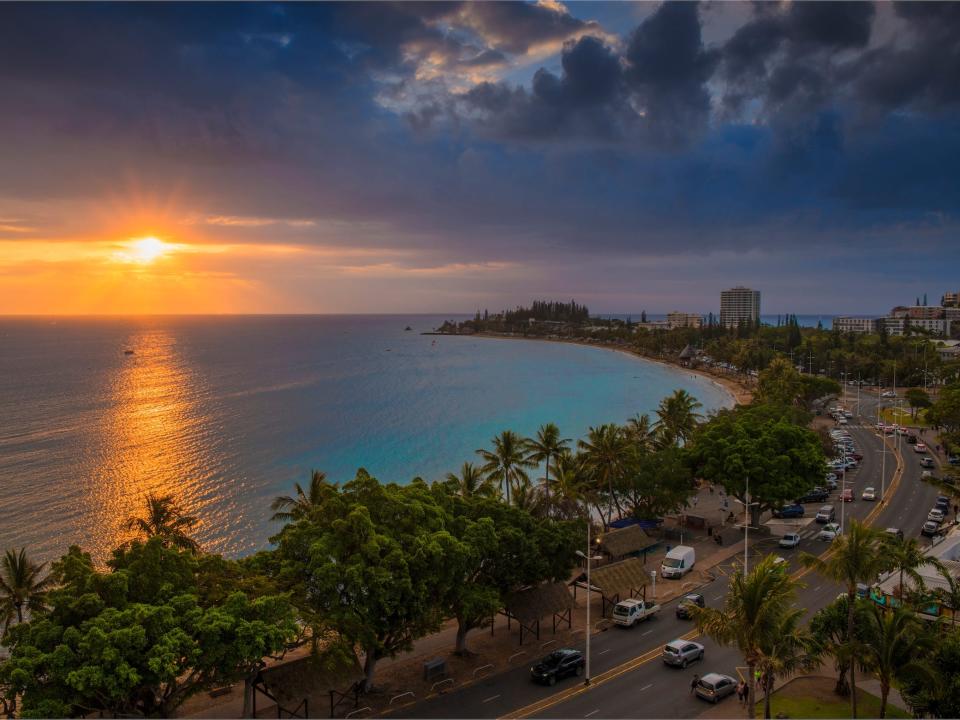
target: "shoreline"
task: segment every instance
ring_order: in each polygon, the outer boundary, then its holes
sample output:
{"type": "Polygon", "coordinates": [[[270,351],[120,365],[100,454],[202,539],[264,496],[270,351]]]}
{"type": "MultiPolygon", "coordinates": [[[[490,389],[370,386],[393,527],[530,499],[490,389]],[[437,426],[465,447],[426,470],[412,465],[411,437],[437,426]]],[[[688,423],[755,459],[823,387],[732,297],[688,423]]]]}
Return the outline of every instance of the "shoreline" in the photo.
{"type": "Polygon", "coordinates": [[[648,357],[627,347],[620,347],[580,340],[556,338],[547,338],[511,335],[504,335],[486,332],[479,332],[468,335],[461,335],[450,333],[430,333],[450,337],[473,337],[525,341],[547,342],[578,345],[608,350],[625,354],[637,359],[657,364],[675,371],[684,371],[710,381],[728,394],[733,406],[751,404],[754,395],[751,390],[739,382],[730,378],[718,376],[705,370],[684,367],[670,361],[648,357]]]}

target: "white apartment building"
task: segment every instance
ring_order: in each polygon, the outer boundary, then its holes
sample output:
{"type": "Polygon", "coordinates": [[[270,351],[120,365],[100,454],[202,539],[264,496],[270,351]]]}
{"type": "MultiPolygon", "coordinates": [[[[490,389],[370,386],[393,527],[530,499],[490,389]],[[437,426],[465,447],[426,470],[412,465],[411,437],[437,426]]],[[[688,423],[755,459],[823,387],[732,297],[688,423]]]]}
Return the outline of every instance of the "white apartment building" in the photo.
{"type": "Polygon", "coordinates": [[[743,323],[750,323],[755,324],[759,323],[760,313],[760,292],[744,287],[735,287],[721,292],[720,324],[725,327],[735,327],[743,323]]]}
{"type": "Polygon", "coordinates": [[[838,316],[833,318],[832,327],[843,333],[873,333],[878,331],[878,320],[875,318],[871,318],[844,316],[838,316]]]}
{"type": "Polygon", "coordinates": [[[940,318],[935,319],[919,318],[912,318],[902,315],[898,317],[886,317],[878,319],[878,329],[881,324],[885,329],[887,333],[892,336],[899,336],[904,334],[907,323],[913,328],[919,328],[937,334],[944,336],[949,336],[951,329],[951,320],[940,318]]]}
{"type": "Polygon", "coordinates": [[[698,329],[702,327],[703,319],[701,315],[693,313],[688,313],[676,311],[672,311],[667,314],[667,322],[670,329],[683,328],[694,328],[698,329]]]}

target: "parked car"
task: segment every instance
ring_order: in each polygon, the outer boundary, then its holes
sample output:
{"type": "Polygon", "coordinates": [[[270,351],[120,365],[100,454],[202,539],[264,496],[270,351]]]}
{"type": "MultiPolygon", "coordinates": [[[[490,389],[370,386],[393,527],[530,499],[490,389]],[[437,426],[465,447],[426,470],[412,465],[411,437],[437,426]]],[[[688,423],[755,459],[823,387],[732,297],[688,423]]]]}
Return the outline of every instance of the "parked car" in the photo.
{"type": "Polygon", "coordinates": [[[683,597],[676,608],[676,617],[682,619],[688,619],[692,617],[694,607],[705,608],[705,599],[703,595],[699,593],[690,593],[683,597]]]}
{"type": "Polygon", "coordinates": [[[938,523],[942,523],[944,519],[944,511],[940,509],[935,507],[929,511],[927,518],[928,521],[933,521],[938,523]]]}
{"type": "Polygon", "coordinates": [[[778,543],[779,547],[790,549],[797,547],[800,542],[800,535],[796,533],[785,533],[780,539],[778,543]]]}
{"type": "Polygon", "coordinates": [[[786,519],[791,518],[799,518],[803,517],[805,512],[803,506],[800,504],[792,504],[784,506],[773,511],[773,516],[776,518],[786,519]]]}
{"type": "Polygon", "coordinates": [[[915,453],[923,453],[927,451],[927,446],[923,443],[918,441],[913,448],[915,453]]]}
{"type": "Polygon", "coordinates": [[[949,456],[947,461],[951,465],[960,465],[960,456],[952,455],[950,456],[949,456]]]}
{"type": "Polygon", "coordinates": [[[854,501],[854,496],[852,488],[846,488],[841,491],[840,500],[843,502],[850,502],[854,501]]]}
{"type": "Polygon", "coordinates": [[[631,627],[640,622],[651,618],[660,611],[661,606],[651,601],[640,600],[632,598],[618,602],[614,607],[612,617],[614,624],[625,627],[631,627]]]}
{"type": "Polygon", "coordinates": [[[823,505],[818,511],[815,517],[816,522],[821,523],[831,523],[835,518],[835,508],[831,505],[823,505]]]}
{"type": "Polygon", "coordinates": [[[574,675],[578,676],[582,675],[584,666],[584,657],[580,650],[569,648],[563,648],[552,652],[543,658],[531,668],[531,678],[535,681],[554,686],[558,680],[574,675]]]}
{"type": "Polygon", "coordinates": [[[805,495],[797,499],[796,504],[800,505],[810,503],[821,503],[829,498],[829,492],[821,488],[815,488],[805,495]]]}
{"type": "Polygon", "coordinates": [[[836,490],[838,487],[838,481],[835,479],[826,479],[826,489],[831,492],[836,490]]]}
{"type": "Polygon", "coordinates": [[[932,458],[928,456],[926,456],[920,459],[920,466],[924,468],[934,468],[935,464],[932,458]]]}
{"type": "Polygon", "coordinates": [[[825,481],[829,483],[831,481],[835,483],[839,479],[837,475],[834,473],[830,472],[825,475],[825,481]]]}
{"type": "Polygon", "coordinates": [[[939,508],[944,511],[945,515],[949,512],[950,506],[950,498],[942,495],[937,497],[935,504],[935,507],[939,508]]]}
{"type": "Polygon", "coordinates": [[[933,480],[933,472],[930,470],[923,470],[920,475],[920,479],[925,481],[929,480],[933,480]]]}
{"type": "Polygon", "coordinates": [[[940,524],[934,521],[928,520],[923,525],[921,529],[921,535],[931,537],[938,534],[940,529],[940,524]]]}
{"type": "Polygon", "coordinates": [[[690,663],[703,660],[705,649],[703,645],[692,641],[677,639],[667,643],[664,647],[662,654],[662,659],[664,664],[672,666],[686,668],[690,663]]]}
{"type": "Polygon", "coordinates": [[[866,487],[862,492],[861,496],[862,500],[868,501],[872,501],[876,500],[876,493],[874,487],[866,487]]]}
{"type": "Polygon", "coordinates": [[[730,676],[717,673],[708,673],[701,678],[697,684],[695,690],[696,695],[715,704],[725,697],[729,696],[735,691],[737,684],[735,680],[730,676]]]}
{"type": "Polygon", "coordinates": [[[666,578],[680,578],[692,569],[695,563],[695,550],[693,547],[680,545],[671,549],[664,558],[661,564],[661,577],[666,578]]]}
{"type": "Polygon", "coordinates": [[[834,522],[831,522],[824,526],[818,536],[818,540],[831,542],[833,540],[840,534],[840,525],[834,522]]]}

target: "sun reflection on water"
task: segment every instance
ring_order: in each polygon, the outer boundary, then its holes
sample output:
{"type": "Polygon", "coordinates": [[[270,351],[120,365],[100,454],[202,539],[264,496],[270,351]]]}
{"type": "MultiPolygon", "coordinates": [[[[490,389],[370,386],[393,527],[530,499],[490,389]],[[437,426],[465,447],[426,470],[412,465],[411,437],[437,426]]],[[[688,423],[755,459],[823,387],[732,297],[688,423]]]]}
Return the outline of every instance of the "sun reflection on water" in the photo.
{"type": "Polygon", "coordinates": [[[204,385],[178,351],[175,336],[161,329],[143,328],[132,331],[124,346],[135,351],[124,359],[110,388],[109,409],[100,434],[103,444],[93,470],[88,517],[95,519],[96,526],[90,529],[90,549],[99,561],[109,557],[110,551],[131,537],[125,526],[127,518],[142,513],[144,499],[148,493],[172,495],[184,509],[200,518],[196,530],[198,537],[203,531],[201,485],[210,469],[201,452],[207,423],[200,405],[204,385]]]}

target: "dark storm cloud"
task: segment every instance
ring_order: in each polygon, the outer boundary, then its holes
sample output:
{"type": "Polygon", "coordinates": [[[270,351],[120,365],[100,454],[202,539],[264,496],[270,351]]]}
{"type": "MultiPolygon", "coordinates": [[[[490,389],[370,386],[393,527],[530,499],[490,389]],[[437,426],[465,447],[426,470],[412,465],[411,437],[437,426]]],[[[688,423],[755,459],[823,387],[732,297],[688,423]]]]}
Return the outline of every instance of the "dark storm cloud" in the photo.
{"type": "Polygon", "coordinates": [[[0,199],[102,196],[131,171],[158,187],[185,186],[194,210],[211,214],[311,218],[386,227],[373,237],[354,230],[327,242],[418,250],[474,260],[534,257],[546,247],[570,252],[661,253],[781,247],[888,223],[907,226],[934,214],[951,224],[960,206],[954,178],[960,129],[955,109],[960,63],[956,5],[896,7],[905,34],[895,46],[870,44],[876,12],[869,3],[763,5],[719,47],[703,43],[705,16],[694,3],[663,3],[635,28],[609,29],[549,6],[520,3],[212,4],[0,5],[0,94],[8,110],[0,114],[0,199]],[[857,99],[878,109],[864,121],[857,99]]]}

